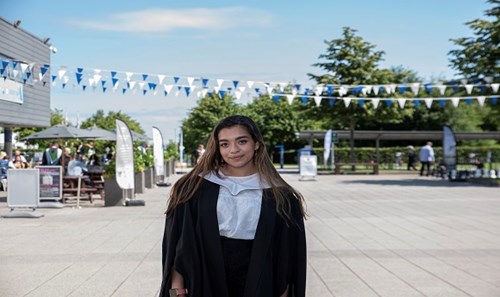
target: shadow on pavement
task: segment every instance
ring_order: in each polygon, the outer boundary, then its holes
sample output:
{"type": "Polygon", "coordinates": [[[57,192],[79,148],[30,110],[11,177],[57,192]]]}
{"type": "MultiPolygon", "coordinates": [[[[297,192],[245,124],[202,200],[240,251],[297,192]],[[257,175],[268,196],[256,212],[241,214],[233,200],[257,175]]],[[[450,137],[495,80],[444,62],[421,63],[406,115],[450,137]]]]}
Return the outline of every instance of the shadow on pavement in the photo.
{"type": "Polygon", "coordinates": [[[483,187],[483,185],[464,182],[451,182],[447,180],[421,177],[423,178],[405,179],[398,180],[392,179],[376,179],[372,180],[370,179],[358,180],[342,181],[342,183],[349,184],[363,184],[372,185],[395,186],[411,186],[434,187],[483,187]]]}

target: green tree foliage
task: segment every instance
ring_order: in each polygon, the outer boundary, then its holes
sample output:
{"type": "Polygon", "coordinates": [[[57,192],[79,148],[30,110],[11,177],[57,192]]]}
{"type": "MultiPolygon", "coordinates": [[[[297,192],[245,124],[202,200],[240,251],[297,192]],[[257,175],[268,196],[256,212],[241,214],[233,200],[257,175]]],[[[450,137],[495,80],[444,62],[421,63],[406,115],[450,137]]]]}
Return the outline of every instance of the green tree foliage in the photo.
{"type": "MultiPolygon", "coordinates": [[[[378,64],[382,59],[384,52],[374,50],[375,46],[365,41],[360,37],[355,35],[356,30],[345,26],[342,38],[325,41],[327,47],[326,54],[319,55],[319,59],[326,59],[326,61],[317,63],[312,65],[327,71],[327,73],[322,75],[308,74],[319,84],[337,84],[356,85],[393,83],[404,82],[416,77],[415,73],[402,67],[382,70],[378,70],[378,64]]],[[[349,129],[352,136],[355,130],[361,126],[374,125],[379,125],[386,122],[393,123],[401,123],[406,116],[411,117],[411,109],[398,110],[397,104],[375,109],[361,101],[352,101],[347,108],[342,100],[337,100],[329,104],[322,102],[322,109],[315,116],[328,117],[332,120],[324,122],[328,127],[323,128],[349,129]]],[[[351,159],[354,160],[354,140],[351,136],[351,159]]],[[[362,93],[358,91],[358,97],[362,93]]]]}
{"type": "Polygon", "coordinates": [[[492,8],[485,11],[486,16],[490,17],[492,20],[480,19],[475,19],[465,23],[474,33],[474,37],[466,37],[450,39],[458,48],[450,51],[448,54],[450,57],[450,67],[458,72],[457,74],[466,78],[476,78],[482,76],[494,76],[500,74],[500,49],[498,45],[500,44],[500,0],[488,0],[488,3],[493,4],[492,8]]]}
{"type": "Polygon", "coordinates": [[[140,134],[144,134],[144,130],[141,128],[140,123],[133,119],[128,115],[121,113],[121,111],[115,112],[110,110],[106,116],[103,110],[97,110],[96,113],[81,123],[81,129],[88,128],[94,126],[104,129],[108,130],[112,130],[116,128],[116,124],[115,120],[119,119],[125,122],[128,126],[130,130],[136,132],[140,134]]]}
{"type": "Polygon", "coordinates": [[[282,97],[276,102],[267,95],[261,95],[244,108],[243,114],[252,118],[259,128],[269,152],[273,150],[275,145],[284,143],[286,147],[292,146],[296,147],[297,140],[294,132],[302,130],[307,127],[308,120],[300,117],[302,110],[301,105],[296,99],[292,106],[282,97]]]}
{"type": "Polygon", "coordinates": [[[193,154],[199,144],[206,144],[206,143],[211,132],[217,123],[224,118],[231,115],[240,114],[242,110],[235,102],[233,97],[226,95],[221,99],[217,94],[213,93],[199,100],[198,105],[190,110],[189,117],[182,122],[183,138],[183,143],[186,148],[186,153],[193,154]]]}

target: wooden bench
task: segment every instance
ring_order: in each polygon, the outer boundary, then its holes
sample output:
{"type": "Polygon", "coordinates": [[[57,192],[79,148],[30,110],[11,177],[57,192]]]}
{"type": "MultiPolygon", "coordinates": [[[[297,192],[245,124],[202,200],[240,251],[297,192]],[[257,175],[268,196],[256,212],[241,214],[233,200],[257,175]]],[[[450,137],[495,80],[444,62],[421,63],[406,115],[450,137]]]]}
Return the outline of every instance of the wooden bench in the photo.
{"type": "MultiPolygon", "coordinates": [[[[88,198],[91,204],[93,202],[92,194],[94,194],[98,192],[98,189],[94,188],[86,187],[82,187],[80,190],[80,195],[83,195],[88,194],[88,198]]],[[[72,196],[76,196],[78,193],[78,188],[63,188],[63,192],[62,190],[63,196],[63,204],[66,198],[69,198],[66,196],[64,196],[64,194],[68,194],[72,196]]]]}
{"type": "Polygon", "coordinates": [[[375,163],[335,163],[335,174],[341,174],[349,172],[356,173],[356,167],[360,167],[364,166],[366,168],[371,168],[372,170],[371,174],[378,175],[379,173],[379,165],[375,163]],[[345,166],[349,166],[349,171],[345,170],[345,166]]]}

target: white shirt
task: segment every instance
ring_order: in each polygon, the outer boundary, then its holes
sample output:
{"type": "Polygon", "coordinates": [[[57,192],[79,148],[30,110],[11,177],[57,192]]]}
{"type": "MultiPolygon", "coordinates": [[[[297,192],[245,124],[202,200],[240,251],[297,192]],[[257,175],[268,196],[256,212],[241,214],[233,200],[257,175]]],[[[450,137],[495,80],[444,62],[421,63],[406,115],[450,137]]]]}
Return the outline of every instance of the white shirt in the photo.
{"type": "Polygon", "coordinates": [[[270,187],[261,183],[259,175],[257,173],[247,176],[238,177],[234,176],[225,176],[220,172],[221,178],[213,173],[209,173],[203,178],[220,185],[219,195],[217,203],[217,216],[220,235],[230,238],[250,240],[254,239],[261,211],[262,195],[262,190],[270,187]]]}

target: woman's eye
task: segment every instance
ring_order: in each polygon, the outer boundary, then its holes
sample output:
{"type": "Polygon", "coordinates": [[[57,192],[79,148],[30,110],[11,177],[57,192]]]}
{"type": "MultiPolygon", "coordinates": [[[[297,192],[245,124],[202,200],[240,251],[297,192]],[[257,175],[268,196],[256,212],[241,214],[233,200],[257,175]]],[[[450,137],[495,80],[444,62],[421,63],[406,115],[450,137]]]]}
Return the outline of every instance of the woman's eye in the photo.
{"type": "Polygon", "coordinates": [[[247,140],[242,140],[238,143],[242,144],[246,144],[247,142],[247,140]]]}
{"type": "Polygon", "coordinates": [[[227,147],[227,143],[222,143],[221,142],[220,147],[227,147]]]}

